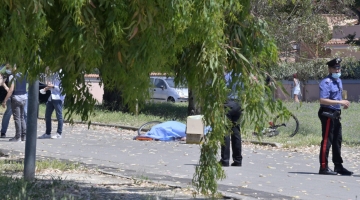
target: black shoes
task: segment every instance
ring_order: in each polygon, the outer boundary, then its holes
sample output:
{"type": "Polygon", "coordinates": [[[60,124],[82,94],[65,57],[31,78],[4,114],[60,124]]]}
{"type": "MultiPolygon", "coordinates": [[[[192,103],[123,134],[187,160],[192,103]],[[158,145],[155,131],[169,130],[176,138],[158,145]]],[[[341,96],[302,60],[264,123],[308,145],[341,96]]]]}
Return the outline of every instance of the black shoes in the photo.
{"type": "Polygon", "coordinates": [[[5,138],[6,136],[6,134],[5,133],[1,133],[1,138],[5,138]]]}
{"type": "MultiPolygon", "coordinates": [[[[230,165],[232,166],[241,167],[242,165],[243,164],[236,162],[234,162],[230,165]]],[[[219,161],[219,164],[224,167],[229,167],[229,163],[225,163],[221,161],[219,161]]]]}
{"type": "Polygon", "coordinates": [[[234,162],[230,165],[233,166],[241,167],[243,165],[240,163],[234,162]]]}
{"type": "Polygon", "coordinates": [[[341,175],[342,175],[350,176],[354,173],[348,170],[342,166],[335,166],[334,171],[341,175]]]}
{"type": "Polygon", "coordinates": [[[221,161],[219,161],[219,164],[224,167],[229,167],[229,163],[225,163],[221,161]]]}
{"type": "Polygon", "coordinates": [[[335,165],[334,171],[333,171],[329,168],[328,167],[324,169],[320,168],[319,173],[319,174],[328,175],[338,175],[336,174],[350,176],[354,173],[350,171],[345,168],[341,165],[335,165]]]}
{"type": "Polygon", "coordinates": [[[319,173],[319,174],[328,175],[337,175],[337,172],[332,171],[331,169],[327,167],[328,168],[320,168],[319,173]]]}

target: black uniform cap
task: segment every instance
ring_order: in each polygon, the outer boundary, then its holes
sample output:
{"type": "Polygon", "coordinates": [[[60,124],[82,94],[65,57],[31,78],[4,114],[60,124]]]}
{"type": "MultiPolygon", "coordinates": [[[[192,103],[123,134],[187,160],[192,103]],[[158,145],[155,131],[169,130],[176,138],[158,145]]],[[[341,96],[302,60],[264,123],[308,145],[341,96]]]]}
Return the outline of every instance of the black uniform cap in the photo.
{"type": "Polygon", "coordinates": [[[335,68],[336,69],[340,69],[340,64],[342,60],[341,58],[335,58],[331,60],[326,63],[328,66],[329,67],[335,68]]]}

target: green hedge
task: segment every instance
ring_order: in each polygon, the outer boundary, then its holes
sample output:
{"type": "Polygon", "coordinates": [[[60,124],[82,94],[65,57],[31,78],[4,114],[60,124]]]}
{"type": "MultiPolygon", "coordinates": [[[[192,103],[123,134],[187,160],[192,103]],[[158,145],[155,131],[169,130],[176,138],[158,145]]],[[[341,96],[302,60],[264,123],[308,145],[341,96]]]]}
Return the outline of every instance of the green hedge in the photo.
{"type": "MultiPolygon", "coordinates": [[[[323,59],[312,60],[307,62],[289,63],[284,62],[279,64],[278,68],[272,72],[272,76],[278,80],[292,80],[292,75],[296,72],[300,80],[317,80],[322,78],[328,75],[328,67],[325,63],[329,60],[323,59]]],[[[360,79],[360,62],[350,58],[344,58],[341,64],[342,68],[342,74],[341,79],[360,79]]]]}

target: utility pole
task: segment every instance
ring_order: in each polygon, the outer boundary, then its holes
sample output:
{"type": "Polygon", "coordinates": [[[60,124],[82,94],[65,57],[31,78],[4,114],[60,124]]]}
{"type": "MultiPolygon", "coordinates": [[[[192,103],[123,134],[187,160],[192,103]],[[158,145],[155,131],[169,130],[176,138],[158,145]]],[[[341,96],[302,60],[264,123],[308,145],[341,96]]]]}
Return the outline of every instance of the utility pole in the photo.
{"type": "Polygon", "coordinates": [[[33,81],[29,84],[28,93],[28,101],[27,124],[26,139],[25,146],[25,150],[24,171],[24,179],[28,181],[32,181],[35,177],[36,153],[37,128],[38,113],[39,103],[39,82],[40,81],[37,80],[33,81]]]}

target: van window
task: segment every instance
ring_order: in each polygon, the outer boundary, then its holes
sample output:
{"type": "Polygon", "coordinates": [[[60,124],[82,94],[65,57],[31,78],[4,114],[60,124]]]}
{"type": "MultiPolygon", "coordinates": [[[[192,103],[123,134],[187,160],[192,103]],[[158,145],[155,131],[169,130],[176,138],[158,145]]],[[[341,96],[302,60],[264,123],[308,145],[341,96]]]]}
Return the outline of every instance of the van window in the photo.
{"type": "Polygon", "coordinates": [[[168,83],[169,87],[174,88],[175,88],[175,86],[174,79],[166,79],[164,80],[168,83]]]}
{"type": "Polygon", "coordinates": [[[155,79],[155,84],[154,82],[155,87],[160,88],[162,87],[160,86],[163,86],[165,90],[166,89],[167,89],[166,85],[164,81],[165,80],[159,79],[155,79]]]}
{"type": "Polygon", "coordinates": [[[175,87],[175,84],[174,79],[170,79],[172,78],[168,79],[165,79],[165,80],[169,86],[169,87],[173,88],[188,88],[184,85],[178,85],[175,87]]]}

